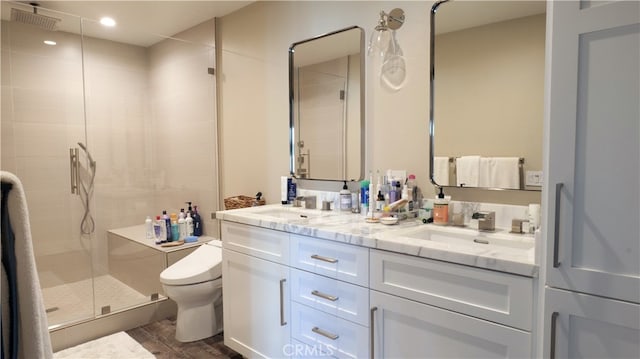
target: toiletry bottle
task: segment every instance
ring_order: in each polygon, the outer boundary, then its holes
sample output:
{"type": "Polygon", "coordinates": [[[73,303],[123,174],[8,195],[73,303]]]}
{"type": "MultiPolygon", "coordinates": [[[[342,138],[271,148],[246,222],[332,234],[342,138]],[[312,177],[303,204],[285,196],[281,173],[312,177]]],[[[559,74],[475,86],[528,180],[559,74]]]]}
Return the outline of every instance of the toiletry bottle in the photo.
{"type": "Polygon", "coordinates": [[[168,216],[166,210],[163,210],[162,213],[162,218],[165,222],[166,232],[166,242],[171,242],[172,240],[171,220],[169,214],[168,216]]]}
{"type": "Polygon", "coordinates": [[[349,192],[348,187],[346,181],[344,181],[344,184],[341,191],[339,192],[340,198],[340,209],[343,211],[347,211],[351,209],[351,193],[349,192]]]}
{"type": "Polygon", "coordinates": [[[416,178],[414,174],[410,174],[408,178],[407,183],[409,198],[409,210],[411,210],[419,208],[419,205],[418,190],[416,182],[416,178]]]}
{"type": "Polygon", "coordinates": [[[370,185],[370,181],[368,180],[364,180],[360,182],[360,201],[362,208],[362,212],[366,215],[369,209],[370,195],[369,191],[370,185]]]}
{"type": "Polygon", "coordinates": [[[186,232],[186,236],[193,236],[194,234],[194,230],[193,219],[190,212],[187,212],[187,216],[185,219],[186,232]]]}
{"type": "Polygon", "coordinates": [[[145,220],[145,233],[146,239],[154,239],[155,236],[154,235],[153,222],[150,216],[147,216],[145,220]]]}
{"type": "Polygon", "coordinates": [[[180,238],[177,219],[178,218],[176,213],[171,213],[170,217],[171,223],[171,227],[172,237],[171,241],[178,241],[180,238]]]}
{"type": "MultiPolygon", "coordinates": [[[[186,214],[190,214],[194,213],[192,211],[192,202],[185,202],[188,206],[188,208],[186,214]]],[[[186,219],[186,216],[185,217],[186,219]]]]}
{"type": "Polygon", "coordinates": [[[193,230],[193,235],[196,236],[202,236],[203,232],[203,226],[201,217],[198,212],[197,208],[199,207],[195,206],[194,205],[193,221],[193,225],[194,229],[193,230]]]}
{"type": "Polygon", "coordinates": [[[434,202],[433,209],[433,223],[440,225],[447,225],[449,220],[449,201],[445,198],[442,187],[440,187],[440,191],[437,197],[434,202]]]}
{"type": "Polygon", "coordinates": [[[394,180],[391,181],[391,186],[389,192],[389,203],[391,203],[395,202],[400,199],[399,196],[400,193],[396,190],[397,186],[399,186],[399,182],[394,180]]]}
{"type": "Polygon", "coordinates": [[[293,204],[297,195],[297,185],[294,178],[290,177],[289,177],[287,181],[287,200],[289,204],[293,204]]]}
{"type": "Polygon", "coordinates": [[[187,231],[184,213],[184,209],[181,209],[178,219],[179,239],[184,239],[187,235],[187,231]]]}
{"type": "Polygon", "coordinates": [[[286,176],[281,176],[281,204],[286,205],[288,202],[288,177],[286,176]]]}
{"type": "Polygon", "coordinates": [[[411,199],[409,195],[409,190],[407,184],[405,183],[402,189],[401,194],[401,199],[405,199],[409,202],[408,203],[406,207],[410,210],[412,209],[412,204],[411,199]],[[411,205],[411,206],[409,205],[410,203],[411,205]]]}
{"type": "Polygon", "coordinates": [[[153,225],[155,240],[155,244],[160,244],[164,242],[166,242],[166,223],[159,214],[156,218],[155,223],[154,221],[153,225]]]}
{"type": "Polygon", "coordinates": [[[383,195],[381,190],[379,191],[378,192],[376,202],[376,211],[381,212],[383,209],[385,205],[385,200],[384,195],[383,195]]]}

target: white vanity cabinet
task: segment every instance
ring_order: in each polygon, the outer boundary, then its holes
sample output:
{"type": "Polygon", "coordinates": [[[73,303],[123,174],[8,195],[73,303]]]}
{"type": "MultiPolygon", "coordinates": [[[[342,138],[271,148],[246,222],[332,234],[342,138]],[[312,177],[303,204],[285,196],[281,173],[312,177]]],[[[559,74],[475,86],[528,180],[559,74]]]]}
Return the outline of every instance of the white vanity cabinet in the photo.
{"type": "Polygon", "coordinates": [[[375,358],[431,358],[454,357],[503,358],[527,358],[532,356],[532,339],[531,330],[532,316],[533,280],[529,278],[416,257],[371,249],[370,275],[371,339],[375,358]]]}
{"type": "Polygon", "coordinates": [[[369,300],[368,280],[369,276],[369,248],[362,247],[291,234],[291,304],[292,338],[317,352],[321,351],[328,356],[338,358],[365,358],[369,356],[369,330],[368,326],[369,300]]]}
{"type": "Polygon", "coordinates": [[[640,89],[640,1],[585,2],[581,1],[555,1],[549,3],[548,51],[551,55],[547,71],[552,74],[547,84],[548,120],[547,176],[543,187],[546,201],[545,240],[547,246],[544,309],[543,356],[554,358],[640,358],[640,242],[638,233],[640,213],[640,109],[638,103],[640,89]]]}
{"type": "Polygon", "coordinates": [[[223,222],[222,227],[223,254],[222,261],[224,317],[224,344],[246,357],[257,358],[263,357],[274,358],[285,357],[285,351],[290,344],[290,321],[288,248],[289,234],[255,227],[223,222]]]}

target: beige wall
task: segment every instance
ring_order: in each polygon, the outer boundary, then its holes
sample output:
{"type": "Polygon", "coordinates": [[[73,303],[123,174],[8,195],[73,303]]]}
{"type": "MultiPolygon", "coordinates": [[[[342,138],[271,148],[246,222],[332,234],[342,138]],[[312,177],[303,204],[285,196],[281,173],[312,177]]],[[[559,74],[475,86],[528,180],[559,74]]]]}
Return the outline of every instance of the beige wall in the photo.
{"type": "MultiPolygon", "coordinates": [[[[379,58],[366,58],[366,101],[367,143],[366,170],[404,169],[415,175],[426,196],[434,196],[434,191],[428,180],[428,74],[429,62],[428,51],[429,15],[432,2],[409,2],[391,1],[369,2],[324,2],[320,1],[300,2],[274,2],[264,1],[255,3],[222,18],[220,27],[222,52],[221,75],[221,176],[223,197],[239,194],[251,194],[261,190],[269,203],[279,202],[279,177],[288,174],[288,97],[287,48],[294,42],[331,31],[355,25],[364,28],[367,42],[377,21],[380,10],[389,11],[398,6],[405,11],[406,21],[396,35],[406,59],[407,81],[401,91],[391,92],[381,86],[379,78],[379,58]]],[[[516,193],[507,194],[468,190],[455,190],[454,199],[507,203],[526,203],[539,201],[539,193],[528,194],[516,193]]],[[[327,187],[339,190],[340,184],[334,183],[327,187]]]]}

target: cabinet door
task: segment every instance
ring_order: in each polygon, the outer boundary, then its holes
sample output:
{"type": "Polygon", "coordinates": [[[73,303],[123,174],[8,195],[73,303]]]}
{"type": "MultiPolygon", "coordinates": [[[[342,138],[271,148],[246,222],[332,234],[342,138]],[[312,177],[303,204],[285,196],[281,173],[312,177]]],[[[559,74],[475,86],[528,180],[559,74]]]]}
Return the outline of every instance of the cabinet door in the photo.
{"type": "Polygon", "coordinates": [[[547,285],[640,303],[640,224],[640,105],[640,1],[553,1],[548,37],[551,41],[550,85],[546,95],[549,108],[548,123],[545,134],[549,140],[547,179],[544,185],[547,206],[546,235],[548,239],[547,264],[547,285]]]}
{"type": "Polygon", "coordinates": [[[640,358],[640,305],[562,290],[548,288],[546,292],[545,329],[545,357],[559,358],[640,358]]]}
{"type": "Polygon", "coordinates": [[[370,301],[373,312],[371,327],[372,331],[374,356],[379,358],[531,358],[531,334],[523,331],[401,298],[371,290],[370,301]]]}
{"type": "Polygon", "coordinates": [[[288,267],[275,263],[229,250],[223,248],[222,275],[223,280],[224,326],[224,344],[248,358],[261,358],[265,357],[276,358],[285,356],[284,352],[290,344],[289,272],[288,267]]]}

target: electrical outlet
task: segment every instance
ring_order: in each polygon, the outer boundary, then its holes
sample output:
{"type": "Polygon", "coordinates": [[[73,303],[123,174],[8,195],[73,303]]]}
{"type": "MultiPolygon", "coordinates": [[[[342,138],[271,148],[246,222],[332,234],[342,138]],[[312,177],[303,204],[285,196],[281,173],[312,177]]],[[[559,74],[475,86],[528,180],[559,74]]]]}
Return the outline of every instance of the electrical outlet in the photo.
{"type": "Polygon", "coordinates": [[[528,186],[534,186],[538,187],[542,186],[543,180],[543,175],[542,171],[526,171],[526,178],[525,185],[528,186]]]}

